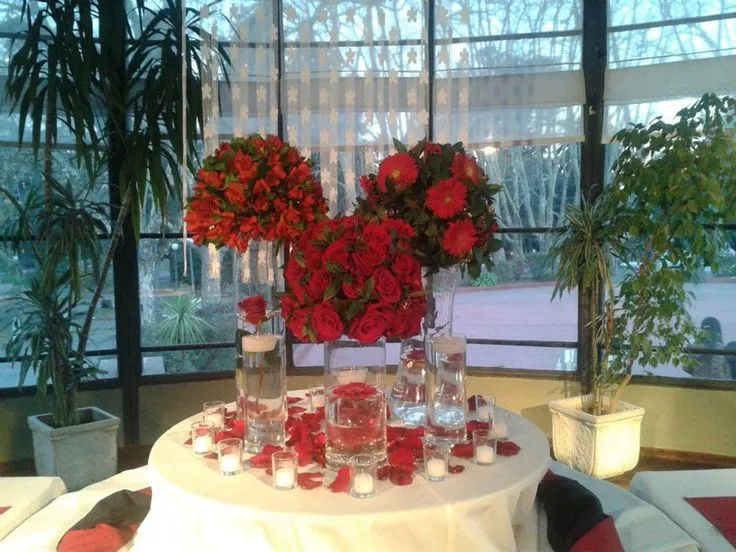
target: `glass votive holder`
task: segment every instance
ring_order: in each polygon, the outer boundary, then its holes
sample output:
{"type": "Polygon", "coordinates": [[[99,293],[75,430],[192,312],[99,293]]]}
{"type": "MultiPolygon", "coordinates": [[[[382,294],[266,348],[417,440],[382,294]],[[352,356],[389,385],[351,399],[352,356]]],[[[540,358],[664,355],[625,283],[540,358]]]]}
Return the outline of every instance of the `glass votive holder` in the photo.
{"type": "Polygon", "coordinates": [[[369,498],[374,496],[376,491],[377,471],[377,465],[373,457],[369,455],[356,455],[350,460],[351,474],[351,480],[349,489],[351,496],[358,498],[369,498]]]}
{"type": "Polygon", "coordinates": [[[496,410],[491,427],[496,438],[502,440],[506,440],[510,438],[510,426],[509,428],[510,415],[508,411],[500,408],[496,410]]]}
{"type": "Polygon", "coordinates": [[[238,438],[228,438],[220,440],[217,444],[218,454],[218,462],[220,474],[224,476],[230,476],[238,474],[242,471],[242,461],[243,441],[238,438]]]}
{"type": "Polygon", "coordinates": [[[496,399],[494,395],[486,394],[475,394],[476,418],[477,420],[483,422],[492,422],[494,418],[496,399]]]}
{"type": "Polygon", "coordinates": [[[473,431],[473,442],[474,462],[479,465],[491,465],[495,462],[496,454],[496,441],[493,434],[490,430],[481,429],[473,431]]]}
{"type": "Polygon", "coordinates": [[[199,456],[208,454],[214,450],[215,430],[213,422],[203,421],[198,421],[191,424],[191,431],[192,449],[195,455],[199,456]]]}
{"type": "Polygon", "coordinates": [[[317,408],[325,406],[325,391],[324,386],[320,385],[321,386],[314,386],[309,389],[310,408],[314,412],[317,408]]]}
{"type": "Polygon", "coordinates": [[[222,401],[210,401],[203,404],[203,417],[204,421],[212,422],[215,428],[215,431],[220,431],[224,428],[226,409],[226,404],[222,401]]]}
{"type": "Polygon", "coordinates": [[[430,481],[443,481],[446,477],[448,472],[449,450],[444,444],[433,440],[426,440],[423,445],[424,467],[424,478],[430,481]]]}
{"type": "Polygon", "coordinates": [[[291,490],[295,488],[297,484],[298,453],[295,451],[278,451],[273,453],[271,457],[272,461],[272,467],[273,485],[276,490],[291,490]]]}

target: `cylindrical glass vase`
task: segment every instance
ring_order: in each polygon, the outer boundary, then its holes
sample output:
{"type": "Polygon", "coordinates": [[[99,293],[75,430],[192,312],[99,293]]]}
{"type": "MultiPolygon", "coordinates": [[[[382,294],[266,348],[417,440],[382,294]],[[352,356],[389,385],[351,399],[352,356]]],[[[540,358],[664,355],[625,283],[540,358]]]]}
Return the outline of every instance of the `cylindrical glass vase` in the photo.
{"type": "Polygon", "coordinates": [[[386,458],[386,403],[382,390],[385,378],[386,356],[384,338],[372,344],[361,344],[356,340],[345,337],[325,344],[326,442],[326,460],[329,468],[334,469],[349,465],[355,455],[369,455],[377,464],[386,458]]]}
{"type": "Polygon", "coordinates": [[[427,301],[427,310],[422,323],[422,333],[414,338],[402,340],[399,360],[396,377],[390,393],[390,403],[392,415],[406,425],[426,425],[426,399],[425,390],[427,362],[432,360],[426,356],[426,339],[440,335],[452,333],[454,302],[458,270],[456,266],[440,270],[436,273],[422,277],[427,301]]]}
{"type": "Polygon", "coordinates": [[[283,445],[285,438],[285,424],[287,416],[286,379],[286,367],[284,346],[283,326],[279,312],[269,312],[267,321],[261,325],[258,332],[242,335],[240,340],[241,350],[239,363],[242,367],[242,379],[245,388],[239,391],[239,402],[242,406],[246,423],[246,436],[245,447],[249,452],[258,453],[266,444],[283,445]]]}
{"type": "Polygon", "coordinates": [[[427,430],[430,435],[448,445],[465,441],[466,432],[467,407],[466,392],[466,340],[464,336],[456,335],[440,335],[427,340],[427,353],[430,360],[426,383],[427,403],[427,430]]]}

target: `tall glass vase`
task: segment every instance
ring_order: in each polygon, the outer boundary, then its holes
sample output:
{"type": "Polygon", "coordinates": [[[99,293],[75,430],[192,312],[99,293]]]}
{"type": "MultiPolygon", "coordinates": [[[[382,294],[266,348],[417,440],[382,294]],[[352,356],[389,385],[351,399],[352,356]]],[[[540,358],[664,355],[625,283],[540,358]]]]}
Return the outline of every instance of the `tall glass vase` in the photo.
{"type": "Polygon", "coordinates": [[[452,333],[453,311],[458,267],[451,267],[430,275],[425,275],[423,280],[427,301],[427,311],[422,323],[422,333],[414,338],[402,340],[396,378],[390,393],[390,399],[392,416],[407,425],[426,425],[426,401],[425,386],[427,371],[427,357],[425,349],[426,340],[434,336],[452,333]]]}
{"type": "Polygon", "coordinates": [[[450,444],[464,441],[466,436],[467,401],[466,390],[466,366],[467,346],[465,337],[458,335],[436,335],[426,340],[426,352],[429,360],[426,386],[427,408],[427,431],[432,437],[450,444]]]}
{"type": "Polygon", "coordinates": [[[283,445],[285,438],[285,424],[287,416],[287,391],[283,325],[278,311],[270,311],[268,320],[256,332],[254,327],[241,320],[244,329],[240,339],[240,374],[235,377],[243,384],[238,391],[238,409],[246,423],[246,449],[250,452],[260,452],[266,444],[283,445]]]}
{"type": "Polygon", "coordinates": [[[326,440],[326,460],[329,468],[336,469],[347,465],[355,455],[368,455],[376,462],[382,462],[386,457],[387,440],[386,435],[386,407],[384,395],[382,391],[385,378],[385,340],[381,339],[373,344],[362,344],[353,339],[345,337],[325,344],[326,440]]]}

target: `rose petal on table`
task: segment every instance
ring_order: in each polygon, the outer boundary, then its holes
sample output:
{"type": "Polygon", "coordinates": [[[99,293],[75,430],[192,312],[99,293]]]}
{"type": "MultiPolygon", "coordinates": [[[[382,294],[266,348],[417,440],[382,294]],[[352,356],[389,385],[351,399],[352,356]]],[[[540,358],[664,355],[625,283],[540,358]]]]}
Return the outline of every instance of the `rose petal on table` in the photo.
{"type": "Polygon", "coordinates": [[[0,515],[1,515],[8,511],[12,506],[0,506],[0,515]]]}
{"type": "Polygon", "coordinates": [[[456,457],[460,458],[469,459],[473,457],[473,443],[459,443],[455,445],[451,448],[451,453],[456,457]]]}
{"type": "Polygon", "coordinates": [[[284,449],[281,447],[268,444],[264,446],[261,452],[250,459],[252,467],[259,469],[265,469],[271,467],[271,457],[273,453],[284,449]]]}
{"type": "Polygon", "coordinates": [[[520,452],[520,448],[517,444],[512,441],[505,440],[507,441],[499,441],[497,444],[497,450],[498,454],[507,457],[516,455],[520,452]]]}
{"type": "Polygon", "coordinates": [[[303,399],[299,397],[288,396],[287,399],[287,403],[289,404],[293,404],[301,402],[303,399]]]}
{"type": "Polygon", "coordinates": [[[294,449],[298,454],[298,465],[302,467],[310,464],[314,461],[313,456],[315,448],[311,441],[307,440],[302,440],[295,445],[294,449]]]}
{"type": "Polygon", "coordinates": [[[402,448],[398,448],[388,456],[388,462],[392,467],[412,465],[414,464],[415,458],[413,452],[410,450],[402,448]]]}
{"type": "Polygon", "coordinates": [[[423,458],[423,442],[421,438],[417,436],[412,434],[403,439],[401,439],[396,442],[396,447],[408,450],[414,455],[415,459],[423,458]]]}
{"type": "Polygon", "coordinates": [[[300,488],[307,490],[311,490],[318,487],[322,485],[322,481],[321,480],[324,475],[320,472],[305,472],[297,474],[297,482],[300,488]]]}
{"type": "Polygon", "coordinates": [[[228,431],[228,437],[238,438],[243,439],[245,438],[245,424],[244,420],[234,420],[231,425],[230,429],[228,431]]]}
{"type": "Polygon", "coordinates": [[[184,443],[185,446],[191,446],[192,444],[192,439],[190,436],[184,443]]]}
{"type": "Polygon", "coordinates": [[[448,469],[449,473],[454,474],[462,473],[465,469],[465,466],[461,465],[453,465],[448,463],[448,469]]]}
{"type": "Polygon", "coordinates": [[[290,416],[294,416],[301,413],[306,412],[306,408],[305,408],[298,406],[292,406],[288,408],[288,415],[290,416]]]}
{"type": "Polygon", "coordinates": [[[473,431],[482,429],[487,430],[491,428],[489,422],[485,422],[476,420],[472,420],[466,423],[467,439],[472,441],[472,435],[473,431]]]}
{"type": "Polygon", "coordinates": [[[218,454],[215,452],[211,452],[203,456],[204,458],[216,460],[218,459],[218,454]]]}
{"type": "Polygon", "coordinates": [[[329,486],[330,490],[333,492],[347,492],[349,487],[350,479],[350,468],[346,466],[341,468],[340,468],[335,479],[329,486]]]}
{"type": "Polygon", "coordinates": [[[473,395],[467,399],[468,401],[468,410],[471,411],[476,411],[477,404],[476,403],[476,399],[477,395],[473,395]]]}
{"type": "Polygon", "coordinates": [[[214,442],[217,443],[223,439],[226,438],[226,431],[216,432],[214,442]]]}
{"type": "Polygon", "coordinates": [[[381,467],[377,470],[377,478],[382,481],[388,479],[390,476],[392,471],[392,467],[390,465],[386,465],[381,467]]]}
{"type": "Polygon", "coordinates": [[[390,478],[393,484],[400,486],[410,485],[413,481],[412,473],[408,473],[394,469],[393,468],[390,478]]]}
{"type": "Polygon", "coordinates": [[[273,472],[272,467],[268,467],[265,471],[265,474],[269,476],[273,476],[273,472]]]}

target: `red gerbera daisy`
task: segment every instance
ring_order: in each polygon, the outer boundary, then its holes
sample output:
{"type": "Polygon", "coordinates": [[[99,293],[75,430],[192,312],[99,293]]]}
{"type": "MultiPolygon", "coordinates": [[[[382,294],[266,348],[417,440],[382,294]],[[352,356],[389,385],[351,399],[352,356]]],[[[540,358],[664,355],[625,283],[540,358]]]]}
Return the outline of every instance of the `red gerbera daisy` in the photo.
{"type": "Polygon", "coordinates": [[[454,159],[451,168],[452,175],[461,180],[464,181],[470,180],[474,185],[479,183],[481,176],[481,171],[474,158],[461,154],[457,154],[454,159]]]}
{"type": "Polygon", "coordinates": [[[462,182],[455,178],[450,178],[439,182],[428,190],[425,203],[436,216],[442,219],[450,218],[460,213],[466,206],[467,188],[462,182]]]}
{"type": "Polygon", "coordinates": [[[419,174],[419,170],[415,161],[408,153],[400,153],[388,157],[380,163],[377,176],[378,180],[378,187],[381,192],[386,192],[386,181],[388,177],[397,190],[403,190],[416,181],[419,174]]]}
{"type": "Polygon", "coordinates": [[[444,234],[442,245],[446,251],[455,257],[462,258],[470,252],[478,240],[477,235],[477,231],[470,219],[464,219],[450,224],[444,234]]]}

